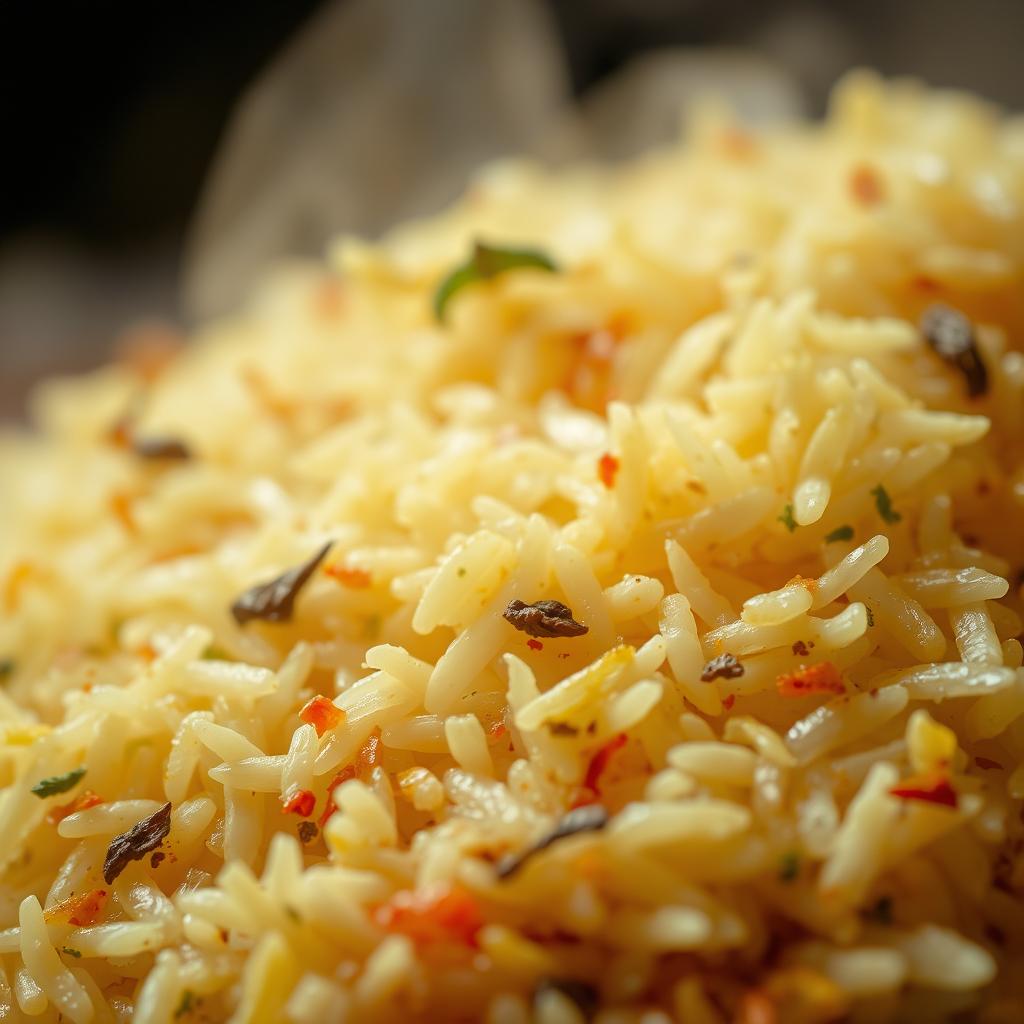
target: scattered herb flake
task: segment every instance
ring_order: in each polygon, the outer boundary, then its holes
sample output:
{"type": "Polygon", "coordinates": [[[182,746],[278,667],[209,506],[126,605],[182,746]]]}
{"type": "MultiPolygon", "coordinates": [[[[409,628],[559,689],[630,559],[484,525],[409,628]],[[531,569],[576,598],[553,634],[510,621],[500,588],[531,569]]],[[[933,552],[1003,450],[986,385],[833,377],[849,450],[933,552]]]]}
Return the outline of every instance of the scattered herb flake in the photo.
{"type": "Polygon", "coordinates": [[[797,529],[798,525],[795,520],[793,513],[793,508],[792,504],[787,504],[784,508],[782,513],[777,517],[777,521],[781,522],[789,532],[793,532],[797,529]]]}
{"type": "Polygon", "coordinates": [[[158,461],[186,461],[192,458],[192,453],[190,449],[185,443],[178,439],[170,437],[151,437],[147,438],[135,438],[132,442],[132,449],[137,456],[143,459],[158,461]]]}
{"type": "Polygon", "coordinates": [[[700,676],[701,681],[709,682],[719,679],[731,679],[738,678],[744,675],[745,670],[741,662],[733,654],[726,652],[708,661],[704,666],[700,676]]]}
{"type": "Polygon", "coordinates": [[[517,599],[508,604],[503,616],[513,627],[534,637],[576,637],[584,635],[589,631],[589,627],[575,620],[570,608],[557,600],[543,600],[529,604],[517,599]]]}
{"type": "Polygon", "coordinates": [[[535,1001],[546,991],[553,990],[568,998],[577,1008],[585,1021],[590,1021],[596,1014],[600,1005],[600,996],[598,990],[589,983],[577,979],[550,977],[542,980],[537,984],[534,994],[535,1001]]]}
{"type": "Polygon", "coordinates": [[[81,951],[67,946],[62,946],[61,949],[62,952],[77,959],[81,959],[82,955],[81,951]]]}
{"type": "Polygon", "coordinates": [[[170,832],[171,803],[167,802],[153,814],[143,819],[127,831],[115,837],[109,845],[103,867],[103,876],[108,885],[113,883],[130,861],[137,860],[159,847],[170,832]]]}
{"type": "Polygon", "coordinates": [[[433,301],[433,311],[438,322],[444,322],[447,307],[454,295],[468,285],[488,280],[509,270],[520,268],[529,268],[552,272],[557,272],[557,266],[547,255],[537,249],[495,247],[477,241],[469,259],[455,268],[442,280],[435,293],[433,301]]]}
{"type": "Polygon", "coordinates": [[[988,373],[978,348],[973,326],[968,318],[959,311],[948,306],[936,303],[925,311],[920,322],[920,329],[927,343],[941,358],[961,372],[966,382],[968,395],[976,398],[988,391],[988,373]]]}
{"type": "Polygon", "coordinates": [[[878,513],[883,520],[888,523],[897,523],[902,519],[902,515],[893,509],[890,495],[881,483],[874,488],[870,492],[874,498],[878,513]]]}
{"type": "Polygon", "coordinates": [[[852,526],[846,524],[838,527],[827,534],[824,539],[826,543],[830,543],[851,540],[855,534],[852,526]]]}
{"type": "Polygon", "coordinates": [[[277,623],[292,621],[296,597],[331,549],[332,542],[327,542],[320,550],[304,563],[265,583],[256,585],[243,593],[231,606],[231,614],[240,626],[254,619],[277,623]]]}
{"type": "Polygon", "coordinates": [[[87,770],[83,767],[79,767],[63,774],[42,779],[31,787],[31,792],[41,799],[67,792],[75,786],[85,775],[87,770]]]}
{"type": "Polygon", "coordinates": [[[192,1011],[195,1002],[195,998],[193,994],[190,990],[186,989],[183,992],[178,1005],[174,1012],[174,1018],[178,1019],[192,1011]]]}
{"type": "Polygon", "coordinates": [[[789,851],[780,857],[778,875],[780,881],[787,883],[794,881],[799,876],[800,868],[800,861],[799,854],[794,851],[789,851]]]}
{"type": "Polygon", "coordinates": [[[589,804],[571,810],[560,819],[553,829],[536,842],[523,851],[503,857],[496,865],[496,872],[499,879],[507,879],[519,871],[530,858],[564,838],[585,832],[602,830],[609,821],[609,815],[605,808],[599,804],[589,804]]]}

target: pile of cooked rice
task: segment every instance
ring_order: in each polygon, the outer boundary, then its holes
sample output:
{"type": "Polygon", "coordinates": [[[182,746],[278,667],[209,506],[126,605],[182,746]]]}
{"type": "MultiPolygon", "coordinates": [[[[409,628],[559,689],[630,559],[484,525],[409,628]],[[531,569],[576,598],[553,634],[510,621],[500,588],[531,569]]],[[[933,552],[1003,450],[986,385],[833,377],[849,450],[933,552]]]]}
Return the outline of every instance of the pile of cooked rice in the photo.
{"type": "Polygon", "coordinates": [[[1020,571],[1024,561],[1024,127],[973,99],[857,76],[840,87],[827,123],[754,133],[717,114],[696,118],[686,144],[621,167],[551,173],[517,162],[486,169],[457,207],[373,245],[344,238],[325,267],[283,269],[240,314],[208,326],[183,350],[152,334],[135,337],[116,364],[86,379],[48,384],[36,398],[37,434],[4,439],[0,453],[0,778],[0,1016],[3,1020],[181,1022],[484,1021],[497,1024],[1024,1020],[1024,755],[1020,571]]]}

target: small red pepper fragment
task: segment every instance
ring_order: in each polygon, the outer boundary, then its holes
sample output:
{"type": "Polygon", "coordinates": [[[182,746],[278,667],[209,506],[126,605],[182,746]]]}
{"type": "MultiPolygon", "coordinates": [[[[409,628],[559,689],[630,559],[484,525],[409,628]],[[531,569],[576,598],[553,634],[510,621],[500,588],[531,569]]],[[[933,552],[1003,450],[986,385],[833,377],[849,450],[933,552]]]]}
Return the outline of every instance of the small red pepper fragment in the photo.
{"type": "Polygon", "coordinates": [[[358,568],[353,568],[335,564],[326,566],[323,572],[344,586],[353,589],[368,589],[372,584],[372,576],[368,571],[358,568]]]}
{"type": "Polygon", "coordinates": [[[736,699],[736,694],[730,694],[721,700],[723,709],[727,711],[731,710],[735,703],[736,699]]]}
{"type": "Polygon", "coordinates": [[[601,482],[609,489],[614,487],[615,481],[620,465],[619,459],[607,452],[600,456],[598,463],[598,476],[601,482]]]}
{"type": "Polygon", "coordinates": [[[304,723],[313,725],[318,736],[322,736],[325,732],[335,728],[344,722],[346,715],[344,711],[336,706],[331,700],[322,695],[316,695],[299,711],[299,717],[304,723]]]}
{"type": "Polygon", "coordinates": [[[375,910],[374,919],[380,927],[391,933],[404,935],[416,943],[428,946],[440,942],[455,942],[470,946],[476,946],[476,937],[485,923],[474,896],[462,887],[443,883],[420,891],[400,890],[375,910]]]}
{"type": "Polygon", "coordinates": [[[97,889],[76,897],[74,896],[58,903],[44,912],[44,917],[47,921],[61,918],[65,918],[69,924],[78,927],[84,927],[93,924],[101,912],[107,900],[108,894],[106,890],[97,889]]]}
{"type": "Polygon", "coordinates": [[[581,786],[576,790],[570,804],[571,810],[597,802],[600,795],[599,782],[616,753],[626,745],[627,737],[625,733],[619,733],[599,748],[591,758],[581,786]]]}
{"type": "Polygon", "coordinates": [[[488,743],[493,745],[499,742],[506,734],[508,730],[504,722],[499,719],[491,724],[487,731],[488,743]]]}
{"type": "Polygon", "coordinates": [[[355,765],[348,765],[336,774],[328,786],[326,797],[326,805],[317,823],[321,830],[337,809],[333,799],[333,791],[344,783],[357,777],[357,771],[355,765]]]}
{"type": "Polygon", "coordinates": [[[889,790],[890,795],[903,799],[923,801],[953,808],[958,807],[958,795],[948,776],[941,772],[935,772],[906,779],[889,790]]]}
{"type": "Polygon", "coordinates": [[[886,198],[884,184],[877,170],[869,164],[860,163],[851,170],[848,182],[851,194],[856,201],[865,206],[876,205],[886,198]]]}
{"type": "Polygon", "coordinates": [[[825,661],[809,666],[802,666],[795,672],[778,676],[776,684],[780,696],[789,698],[821,693],[832,693],[841,694],[845,692],[845,686],[838,670],[832,662],[825,661]]]}
{"type": "Polygon", "coordinates": [[[526,643],[529,648],[533,650],[539,651],[543,649],[543,642],[531,637],[527,639],[526,643]]]}
{"type": "Polygon", "coordinates": [[[376,765],[380,755],[380,739],[381,733],[379,727],[374,729],[361,748],[354,762],[348,765],[337,774],[328,786],[326,807],[318,820],[318,824],[321,829],[337,809],[333,799],[334,790],[347,781],[358,778],[365,778],[376,765]]]}
{"type": "Polygon", "coordinates": [[[299,789],[282,799],[282,813],[292,813],[304,818],[309,817],[315,808],[316,798],[312,791],[299,789]]]}
{"type": "Polygon", "coordinates": [[[71,814],[104,803],[104,799],[91,790],[85,790],[77,797],[68,803],[54,807],[46,816],[46,820],[49,824],[56,825],[71,814]]]}

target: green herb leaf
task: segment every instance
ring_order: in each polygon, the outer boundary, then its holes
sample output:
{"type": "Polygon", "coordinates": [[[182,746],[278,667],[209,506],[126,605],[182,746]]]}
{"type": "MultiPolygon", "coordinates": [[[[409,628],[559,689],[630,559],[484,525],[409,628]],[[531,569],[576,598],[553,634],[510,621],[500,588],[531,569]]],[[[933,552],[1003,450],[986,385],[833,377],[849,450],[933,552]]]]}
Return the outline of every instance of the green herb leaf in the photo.
{"type": "Polygon", "coordinates": [[[838,527],[826,535],[824,539],[826,543],[830,543],[840,541],[847,541],[853,538],[854,531],[851,525],[843,525],[838,527]]]}
{"type": "Polygon", "coordinates": [[[781,522],[785,526],[789,532],[794,532],[798,525],[794,518],[792,504],[787,504],[784,508],[782,513],[777,517],[777,521],[781,522]]]}
{"type": "Polygon", "coordinates": [[[192,992],[187,989],[183,991],[179,1004],[174,1013],[174,1018],[178,1019],[188,1013],[193,1009],[194,1001],[194,996],[192,992]]]}
{"type": "Polygon", "coordinates": [[[798,877],[800,870],[800,861],[799,854],[794,851],[789,851],[780,857],[778,875],[780,881],[787,883],[794,881],[798,877]]]}
{"type": "Polygon", "coordinates": [[[73,788],[85,775],[87,771],[83,766],[60,775],[44,778],[32,786],[31,790],[37,797],[44,798],[64,793],[73,788]]]}
{"type": "Polygon", "coordinates": [[[892,506],[891,498],[883,485],[880,484],[874,488],[870,492],[875,499],[876,508],[881,518],[888,523],[894,523],[899,522],[902,518],[901,514],[894,510],[892,506]]]}
{"type": "Polygon", "coordinates": [[[62,946],[61,949],[64,953],[73,957],[77,959],[81,958],[82,954],[79,950],[65,946],[62,946]]]}
{"type": "Polygon", "coordinates": [[[439,285],[434,295],[433,310],[438,321],[443,323],[448,304],[455,294],[468,285],[490,279],[506,271],[519,268],[529,268],[552,272],[557,272],[557,266],[547,255],[537,249],[495,247],[477,242],[469,259],[452,270],[439,285]]]}

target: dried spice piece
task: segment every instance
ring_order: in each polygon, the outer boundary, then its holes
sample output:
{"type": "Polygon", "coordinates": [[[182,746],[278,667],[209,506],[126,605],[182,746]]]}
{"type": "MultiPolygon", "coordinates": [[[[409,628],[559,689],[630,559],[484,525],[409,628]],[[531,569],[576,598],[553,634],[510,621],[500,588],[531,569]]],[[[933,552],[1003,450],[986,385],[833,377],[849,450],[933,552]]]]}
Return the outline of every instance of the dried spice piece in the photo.
{"type": "Polygon", "coordinates": [[[973,327],[969,319],[957,310],[943,304],[935,304],[925,311],[920,322],[920,329],[926,341],[939,356],[962,373],[965,379],[969,396],[975,397],[985,394],[988,389],[988,373],[978,348],[973,327]]]}
{"type": "Polygon", "coordinates": [[[31,792],[40,798],[45,798],[66,792],[74,787],[85,775],[87,770],[83,767],[79,767],[63,774],[42,779],[31,787],[31,792]]]}
{"type": "Polygon", "coordinates": [[[571,609],[561,602],[554,600],[543,600],[528,604],[516,599],[508,604],[503,616],[513,627],[534,637],[575,637],[584,635],[589,631],[589,627],[576,621],[573,617],[571,609]]]}
{"type": "Polygon", "coordinates": [[[76,959],[80,959],[82,955],[81,951],[67,946],[62,946],[61,949],[62,952],[76,959]]]}
{"type": "Polygon", "coordinates": [[[792,504],[787,504],[780,515],[776,517],[778,521],[782,523],[789,532],[793,532],[797,529],[798,525],[795,519],[792,504]]]}
{"type": "Polygon", "coordinates": [[[598,476],[603,485],[609,489],[613,488],[620,465],[619,460],[614,456],[606,452],[598,459],[598,476]]]}
{"type": "Polygon", "coordinates": [[[158,461],[186,461],[192,458],[192,451],[183,441],[170,437],[155,436],[144,438],[133,438],[131,445],[133,452],[142,459],[158,461]]]}
{"type": "Polygon", "coordinates": [[[902,519],[902,515],[893,509],[892,505],[891,498],[884,486],[879,484],[869,492],[874,497],[877,511],[881,518],[888,523],[897,523],[902,519]]]}
{"type": "Polygon", "coordinates": [[[150,862],[151,869],[157,869],[162,862],[166,859],[166,854],[162,851],[158,850],[151,855],[150,862]]]}
{"type": "Polygon", "coordinates": [[[314,811],[316,800],[315,794],[309,790],[299,789],[282,799],[282,813],[292,813],[306,819],[314,811]]]}
{"type": "Polygon", "coordinates": [[[303,820],[297,826],[297,835],[303,845],[307,845],[316,839],[319,834],[319,827],[313,822],[303,820]]]}
{"type": "Polygon", "coordinates": [[[316,695],[299,711],[299,717],[304,723],[313,725],[318,736],[322,736],[325,732],[337,727],[344,722],[347,716],[343,709],[338,708],[330,699],[322,695],[316,695]]]}
{"type": "Polygon", "coordinates": [[[849,525],[841,525],[827,534],[824,539],[826,543],[830,543],[842,541],[847,541],[852,539],[854,535],[853,527],[849,525]]]}
{"type": "Polygon", "coordinates": [[[377,908],[374,914],[375,922],[387,932],[404,935],[416,943],[429,946],[440,942],[453,941],[475,947],[477,935],[485,923],[474,896],[461,886],[442,883],[420,891],[399,890],[388,901],[377,908]]]}
{"type": "Polygon", "coordinates": [[[153,814],[143,819],[126,832],[115,837],[109,845],[103,867],[103,876],[108,885],[113,883],[131,861],[140,859],[160,846],[169,833],[172,804],[168,802],[153,814]]]}
{"type": "Polygon", "coordinates": [[[1002,770],[1003,766],[1000,762],[980,755],[974,757],[974,761],[976,766],[984,770],[1002,770]]]}
{"type": "Polygon", "coordinates": [[[447,307],[454,295],[468,285],[488,280],[509,270],[520,268],[529,268],[552,272],[558,271],[555,263],[544,253],[536,249],[495,247],[477,241],[469,259],[455,268],[442,280],[435,293],[433,301],[433,311],[438,322],[444,322],[447,307]]]}
{"type": "Polygon", "coordinates": [[[535,1002],[545,991],[556,991],[570,1000],[577,1007],[586,1022],[590,1020],[596,1015],[600,1005],[600,997],[597,989],[589,983],[577,979],[554,977],[549,977],[539,981],[534,991],[534,998],[535,1002]]]}
{"type": "Polygon", "coordinates": [[[807,657],[809,654],[809,646],[802,640],[797,640],[792,645],[791,650],[794,655],[802,657],[807,657]]]}
{"type": "Polygon", "coordinates": [[[789,851],[780,857],[778,875],[780,881],[787,883],[794,881],[799,876],[800,870],[800,861],[799,854],[794,851],[789,851]]]}
{"type": "Polygon", "coordinates": [[[871,922],[885,926],[890,926],[893,922],[893,902],[891,897],[886,895],[879,898],[876,903],[862,911],[862,917],[871,922]]]}
{"type": "Polygon", "coordinates": [[[585,832],[602,830],[610,820],[607,810],[599,804],[589,804],[571,810],[560,819],[553,830],[522,852],[505,856],[496,864],[496,873],[499,879],[507,879],[519,871],[530,858],[562,839],[585,832]]]}
{"type": "Polygon", "coordinates": [[[948,776],[941,772],[907,778],[889,790],[890,795],[907,800],[914,800],[932,803],[953,808],[958,807],[958,795],[948,776]]]}
{"type": "Polygon", "coordinates": [[[730,653],[726,652],[712,659],[705,664],[700,677],[701,681],[710,682],[720,678],[729,679],[738,678],[744,675],[744,667],[736,657],[730,653]]]}
{"type": "Polygon", "coordinates": [[[829,660],[808,666],[801,666],[796,672],[783,674],[777,677],[776,684],[779,695],[787,698],[826,693],[845,694],[845,687],[841,675],[835,665],[829,660]]]}
{"type": "Polygon", "coordinates": [[[241,595],[231,606],[231,614],[240,626],[254,619],[276,623],[288,622],[293,618],[295,601],[299,593],[328,553],[333,542],[327,542],[317,553],[304,563],[265,583],[254,586],[241,595]]]}
{"type": "Polygon", "coordinates": [[[46,816],[47,824],[57,825],[65,818],[74,813],[104,803],[103,798],[90,790],[86,790],[69,803],[54,807],[46,816]]]}

